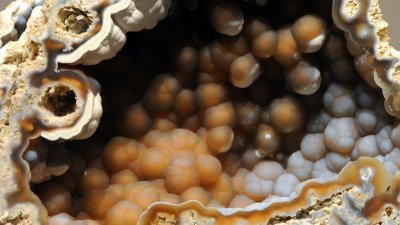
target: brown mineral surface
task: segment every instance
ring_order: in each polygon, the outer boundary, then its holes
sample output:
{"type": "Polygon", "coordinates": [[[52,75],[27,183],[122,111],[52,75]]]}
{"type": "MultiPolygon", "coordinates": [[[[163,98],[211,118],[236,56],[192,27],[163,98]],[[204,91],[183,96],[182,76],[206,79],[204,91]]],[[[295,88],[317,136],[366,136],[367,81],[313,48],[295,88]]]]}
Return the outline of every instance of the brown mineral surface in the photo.
{"type": "Polygon", "coordinates": [[[380,12],[378,0],[109,0],[16,0],[6,8],[0,2],[0,39],[0,225],[172,225],[333,224],[400,224],[400,92],[396,58],[400,56],[389,44],[389,36],[396,42],[393,25],[386,33],[387,2],[380,12]]]}

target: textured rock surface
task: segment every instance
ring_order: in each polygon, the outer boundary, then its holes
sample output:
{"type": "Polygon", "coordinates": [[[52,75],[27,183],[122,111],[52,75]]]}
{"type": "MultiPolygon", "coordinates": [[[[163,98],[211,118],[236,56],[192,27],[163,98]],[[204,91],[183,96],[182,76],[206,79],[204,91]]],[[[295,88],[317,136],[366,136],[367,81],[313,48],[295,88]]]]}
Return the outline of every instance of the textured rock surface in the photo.
{"type": "Polygon", "coordinates": [[[399,191],[399,174],[392,176],[378,161],[364,157],[347,165],[336,178],[326,180],[306,181],[303,187],[287,198],[266,199],[263,204],[256,204],[248,207],[242,211],[236,210],[215,209],[205,208],[195,202],[190,202],[175,206],[170,206],[160,203],[152,205],[143,215],[138,224],[200,224],[204,225],[213,224],[317,224],[394,224],[400,223],[397,198],[399,191]]]}
{"type": "MultiPolygon", "coordinates": [[[[126,33],[154,28],[158,21],[166,17],[172,2],[168,0],[16,0],[0,13],[0,224],[111,225],[135,222],[142,224],[399,224],[400,146],[399,123],[385,113],[382,102],[372,88],[380,87],[384,94],[386,111],[399,118],[398,53],[390,44],[377,0],[333,0],[333,17],[338,27],[344,30],[347,39],[347,51],[340,32],[330,25],[330,17],[295,14],[302,6],[297,3],[291,8],[291,26],[271,20],[272,26],[262,19],[246,17],[246,3],[268,8],[267,1],[243,2],[221,1],[203,5],[214,31],[207,31],[214,39],[201,37],[191,28],[172,30],[168,27],[164,33],[145,36],[155,39],[170,35],[187,35],[190,43],[182,43],[172,52],[171,73],[157,76],[143,93],[143,98],[129,108],[119,127],[128,138],[114,137],[104,149],[94,151],[87,145],[74,152],[62,146],[66,141],[89,138],[98,128],[103,111],[99,83],[77,68],[86,68],[78,65],[93,65],[116,56],[127,40],[126,33]],[[355,70],[351,65],[348,51],[354,56],[355,70]],[[357,79],[356,69],[366,83],[357,79]],[[84,154],[96,155],[88,161],[84,154]]],[[[177,3],[192,11],[199,6],[197,1],[176,0],[171,12],[172,21],[181,15],[177,3]]],[[[108,75],[117,77],[125,71],[126,60],[110,67],[108,75]]],[[[125,91],[114,87],[120,98],[110,98],[112,103],[124,101],[125,91]]],[[[130,76],[130,82],[140,86],[147,82],[139,83],[130,76]]],[[[203,27],[203,20],[190,25],[203,27]]],[[[144,58],[149,57],[145,50],[140,52],[144,58]]]]}

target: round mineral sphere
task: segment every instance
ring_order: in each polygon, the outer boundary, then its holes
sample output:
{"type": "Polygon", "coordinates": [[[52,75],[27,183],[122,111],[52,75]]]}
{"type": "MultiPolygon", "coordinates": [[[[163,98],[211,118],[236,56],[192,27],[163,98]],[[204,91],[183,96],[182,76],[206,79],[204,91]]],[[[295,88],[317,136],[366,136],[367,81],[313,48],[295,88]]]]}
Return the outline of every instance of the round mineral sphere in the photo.
{"type": "Polygon", "coordinates": [[[199,117],[196,115],[195,115],[188,117],[181,121],[181,128],[188,130],[192,132],[195,132],[201,127],[201,123],[199,117]]]}
{"type": "Polygon", "coordinates": [[[258,62],[251,53],[245,54],[247,55],[237,57],[232,63],[230,67],[230,80],[232,85],[236,87],[243,88],[245,88],[249,86],[257,79],[260,74],[260,66],[258,62]]]}
{"type": "Polygon", "coordinates": [[[178,204],[182,203],[182,199],[179,195],[168,193],[160,193],[160,200],[161,202],[165,202],[173,204],[178,204]]]}
{"type": "Polygon", "coordinates": [[[225,89],[225,87],[219,84],[215,83],[211,83],[207,84],[199,85],[196,90],[195,93],[197,103],[201,109],[206,109],[215,106],[224,102],[227,101],[227,92],[225,89]]]}
{"type": "Polygon", "coordinates": [[[188,89],[182,89],[176,97],[175,101],[174,102],[173,108],[176,115],[182,117],[186,117],[195,113],[197,109],[197,107],[195,99],[195,94],[192,90],[188,89]]]}
{"type": "Polygon", "coordinates": [[[233,37],[223,37],[219,38],[213,42],[210,47],[211,60],[215,63],[217,67],[225,71],[229,71],[231,64],[237,57],[242,56],[249,52],[249,47],[247,43],[243,37],[239,36],[233,37]]]}
{"type": "Polygon", "coordinates": [[[222,84],[227,82],[227,76],[225,71],[218,67],[216,63],[211,57],[211,51],[209,46],[206,46],[201,49],[199,53],[199,68],[198,81],[200,84],[213,83],[218,83],[222,84]]]}
{"type": "Polygon", "coordinates": [[[150,111],[157,112],[164,112],[169,110],[173,107],[174,100],[181,89],[181,85],[177,79],[171,75],[163,74],[152,81],[143,98],[143,103],[146,108],[150,111]]]}
{"type": "Polygon", "coordinates": [[[275,100],[270,104],[269,109],[270,120],[272,125],[279,131],[283,133],[288,133],[293,132],[299,130],[304,126],[305,122],[305,117],[304,110],[302,106],[298,100],[290,96],[286,96],[275,100]]]}
{"type": "Polygon", "coordinates": [[[83,176],[80,181],[79,186],[82,193],[89,192],[91,191],[105,189],[109,184],[109,178],[108,176],[103,170],[95,168],[90,168],[85,171],[85,172],[83,176]]]}
{"type": "Polygon", "coordinates": [[[126,112],[122,122],[122,127],[124,134],[128,135],[130,137],[140,137],[140,136],[145,134],[151,127],[152,123],[152,121],[149,115],[146,110],[145,110],[141,104],[136,104],[132,106],[126,111],[126,112]]]}
{"type": "Polygon", "coordinates": [[[240,194],[244,193],[245,181],[245,179],[247,175],[250,171],[248,169],[244,168],[240,168],[235,174],[232,178],[233,185],[235,194],[240,194]]]}
{"type": "Polygon", "coordinates": [[[107,171],[114,173],[122,170],[128,168],[129,164],[134,161],[138,157],[139,153],[140,145],[139,143],[132,139],[125,138],[121,137],[115,137],[110,140],[102,154],[101,159],[107,171]]]}
{"type": "Polygon", "coordinates": [[[113,193],[107,191],[101,190],[97,190],[99,191],[93,191],[85,195],[82,201],[82,210],[86,212],[94,219],[100,219],[100,220],[104,218],[111,207],[116,203],[117,203],[118,199],[113,193]]]}
{"type": "Polygon", "coordinates": [[[76,178],[80,178],[84,173],[85,167],[85,162],[81,156],[77,153],[73,151],[69,151],[70,165],[68,172],[76,178]]]}
{"type": "Polygon", "coordinates": [[[122,184],[111,184],[105,191],[108,193],[110,193],[115,196],[118,200],[121,200],[125,198],[126,190],[129,186],[130,185],[122,184]]]}
{"type": "Polygon", "coordinates": [[[205,184],[209,184],[214,182],[218,180],[220,176],[222,171],[222,167],[221,164],[218,159],[213,156],[205,154],[203,154],[197,156],[196,163],[200,176],[201,180],[201,182],[205,184]]]}
{"type": "Polygon", "coordinates": [[[215,155],[216,154],[228,151],[231,147],[233,141],[234,135],[233,131],[232,131],[231,127],[227,126],[223,125],[225,126],[221,126],[215,127],[208,131],[206,137],[206,143],[215,155]]]}
{"type": "Polygon", "coordinates": [[[326,26],[324,20],[316,16],[310,15],[305,15],[296,21],[291,28],[291,32],[300,50],[305,53],[310,53],[318,51],[323,45],[325,41],[326,35],[326,26]]]}
{"type": "Polygon", "coordinates": [[[235,116],[236,118],[235,110],[231,102],[226,102],[209,108],[204,112],[203,119],[203,126],[207,129],[211,129],[211,128],[224,125],[231,126],[235,123],[235,116]]]}
{"type": "Polygon", "coordinates": [[[229,208],[244,208],[256,202],[249,198],[245,195],[236,195],[232,200],[229,205],[229,208]]]}
{"type": "Polygon", "coordinates": [[[238,124],[243,130],[247,132],[251,132],[255,129],[256,129],[261,119],[261,110],[260,106],[250,101],[242,101],[244,102],[239,102],[235,104],[236,112],[237,112],[238,124]]]}
{"type": "Polygon", "coordinates": [[[219,1],[213,1],[213,4],[211,6],[210,21],[215,30],[220,33],[226,35],[230,36],[234,36],[240,33],[242,29],[244,21],[242,12],[240,7],[233,1],[217,0],[219,1]]]}
{"type": "Polygon", "coordinates": [[[173,62],[176,68],[181,71],[188,72],[195,70],[197,66],[198,60],[198,56],[197,49],[194,47],[188,44],[184,44],[180,46],[176,50],[173,55],[174,62],[173,62]]]}
{"type": "Polygon", "coordinates": [[[314,67],[303,61],[302,61],[296,65],[288,74],[287,79],[287,81],[292,90],[299,94],[304,95],[310,95],[314,93],[319,89],[321,82],[321,74],[318,68],[314,67]]]}
{"type": "Polygon", "coordinates": [[[165,188],[165,183],[164,179],[160,178],[156,179],[155,179],[151,181],[151,182],[160,194],[161,193],[167,193],[166,186],[165,188]]]}
{"type": "Polygon", "coordinates": [[[248,42],[252,42],[253,40],[254,39],[264,32],[271,29],[270,25],[269,25],[264,17],[254,17],[252,18],[246,18],[245,25],[242,33],[248,42]]]}
{"type": "Polygon", "coordinates": [[[275,53],[277,44],[277,36],[275,31],[270,30],[262,33],[253,40],[251,47],[251,49],[253,53],[256,57],[264,59],[270,57],[275,53]]]}
{"type": "Polygon", "coordinates": [[[110,182],[112,184],[128,184],[133,183],[137,181],[138,181],[138,177],[130,170],[128,168],[117,173],[112,176],[111,175],[110,182]]]}
{"type": "Polygon", "coordinates": [[[207,189],[211,194],[213,199],[217,200],[217,201],[226,206],[229,204],[232,199],[234,195],[233,184],[231,177],[225,173],[222,173],[219,179],[208,187],[207,189]]]}
{"type": "Polygon", "coordinates": [[[140,173],[144,178],[149,179],[154,179],[163,177],[164,172],[169,163],[169,156],[165,153],[166,151],[162,149],[158,148],[150,148],[146,150],[145,150],[139,158],[139,163],[140,173]]]}
{"type": "Polygon", "coordinates": [[[171,160],[170,163],[165,172],[165,182],[167,189],[169,193],[180,194],[188,188],[195,186],[199,186],[201,182],[201,178],[198,170],[196,164],[196,154],[189,152],[184,152],[175,155],[171,160]]]}
{"type": "Polygon", "coordinates": [[[197,186],[195,187],[191,187],[185,190],[181,195],[181,196],[184,201],[195,200],[199,201],[201,204],[206,205],[210,202],[211,198],[211,196],[204,188],[197,186]]]}
{"type": "Polygon", "coordinates": [[[128,200],[134,203],[138,206],[143,209],[145,209],[151,204],[155,202],[159,201],[159,193],[157,189],[154,184],[148,181],[140,181],[135,183],[134,183],[127,186],[125,194],[125,200],[128,200]]]}
{"type": "Polygon", "coordinates": [[[242,166],[242,162],[239,155],[234,153],[227,152],[227,153],[219,155],[218,158],[222,166],[224,172],[231,176],[233,176],[242,166]]]}
{"type": "Polygon", "coordinates": [[[261,152],[265,154],[265,155],[276,152],[279,149],[280,145],[280,135],[272,126],[265,124],[260,124],[257,131],[256,140],[257,146],[261,152]]]}
{"type": "Polygon", "coordinates": [[[110,209],[107,213],[106,217],[104,218],[103,225],[123,225],[136,224],[140,216],[143,211],[142,209],[133,203],[129,201],[120,201],[112,207],[110,209]]]}
{"type": "Polygon", "coordinates": [[[56,215],[56,214],[64,212],[69,212],[71,207],[71,196],[70,192],[67,187],[63,185],[51,182],[49,183],[44,184],[46,185],[41,186],[38,194],[50,217],[51,216],[56,215]]]}
{"type": "Polygon", "coordinates": [[[277,34],[278,36],[278,40],[275,54],[274,55],[278,62],[279,61],[283,66],[288,67],[294,65],[301,59],[301,56],[296,43],[289,29],[285,29],[279,30],[277,34]]]}
{"type": "Polygon", "coordinates": [[[154,130],[158,130],[163,132],[167,132],[177,128],[177,116],[172,113],[160,113],[156,115],[154,115],[154,117],[152,127],[151,129],[154,130]]]}

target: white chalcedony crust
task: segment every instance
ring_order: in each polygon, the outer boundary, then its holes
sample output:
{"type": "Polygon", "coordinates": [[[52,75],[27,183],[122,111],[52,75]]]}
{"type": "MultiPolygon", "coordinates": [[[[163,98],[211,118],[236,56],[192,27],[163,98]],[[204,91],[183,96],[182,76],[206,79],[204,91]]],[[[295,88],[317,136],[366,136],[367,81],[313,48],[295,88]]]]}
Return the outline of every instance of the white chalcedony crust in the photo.
{"type": "MultiPolygon", "coordinates": [[[[0,196],[0,223],[23,224],[45,224],[47,219],[46,212],[37,197],[31,193],[28,185],[30,174],[26,164],[21,157],[29,138],[40,136],[50,140],[87,138],[96,130],[102,113],[100,91],[96,81],[85,76],[82,72],[70,69],[61,69],[63,64],[94,64],[114,56],[125,43],[125,32],[151,28],[166,14],[170,1],[164,0],[114,0],[47,0],[33,8],[31,15],[24,14],[28,20],[24,32],[16,33],[16,41],[9,41],[0,51],[0,74],[1,94],[0,137],[5,138],[0,141],[0,196]]],[[[246,198],[249,205],[255,201],[263,201],[252,205],[241,212],[237,209],[206,209],[193,202],[186,203],[176,207],[165,204],[154,204],[142,217],[142,222],[147,224],[146,215],[156,215],[154,219],[163,218],[167,224],[168,214],[175,210],[172,217],[179,219],[180,224],[200,223],[239,224],[259,223],[284,224],[330,224],[334,223],[353,224],[367,224],[374,212],[379,212],[382,207],[374,202],[386,202],[397,206],[399,174],[391,175],[400,168],[399,127],[382,131],[379,137],[393,145],[377,146],[375,132],[380,129],[378,111],[370,109],[357,109],[357,104],[374,108],[370,96],[362,97],[351,88],[339,83],[330,84],[322,100],[326,111],[317,118],[315,128],[318,132],[303,143],[301,149],[295,152],[288,158],[286,168],[277,162],[267,161],[257,163],[251,171],[244,168],[243,176],[233,178],[237,184],[244,181],[241,188],[246,196],[238,194],[235,198],[246,198]],[[363,158],[344,167],[351,160],[361,156],[376,157],[377,161],[363,158]],[[311,144],[318,144],[319,148],[307,148],[311,144]],[[322,204],[316,199],[325,199],[322,204]],[[165,215],[162,207],[168,208],[165,215]],[[313,178],[319,179],[300,183],[313,178]],[[382,167],[377,160],[385,164],[382,167]],[[198,212],[191,212],[194,207],[198,212]],[[340,175],[335,177],[340,170],[340,175]]],[[[288,122],[274,123],[284,133],[295,132],[303,127],[302,107],[291,97],[283,97],[281,102],[272,102],[273,109],[293,108],[295,119],[288,122]]],[[[183,162],[185,158],[197,160],[191,153],[176,154],[167,169],[166,185],[175,182],[180,175],[178,169],[185,166],[183,162]]],[[[188,140],[191,135],[198,151],[209,153],[206,144],[197,136],[182,129],[177,129],[169,136],[188,140]]],[[[213,113],[223,106],[234,109],[222,95],[220,104],[210,107],[205,113],[213,113]]],[[[157,107],[156,98],[149,93],[143,105],[157,107]]],[[[211,129],[206,136],[208,143],[212,142],[210,138],[214,121],[206,119],[204,123],[211,129]]],[[[151,133],[143,141],[152,142],[160,137],[161,133],[151,133]]],[[[371,74],[369,70],[362,67],[368,59],[359,58],[359,71],[368,71],[366,76],[371,74]]],[[[271,121],[276,121],[281,110],[270,110],[271,121]]],[[[211,149],[225,151],[232,145],[233,138],[229,138],[229,145],[211,149]]],[[[180,87],[178,82],[173,88],[171,96],[176,96],[180,87]]],[[[171,142],[172,149],[177,150],[183,142],[171,142]]],[[[362,54],[355,44],[353,54],[362,54]]],[[[173,101],[167,102],[163,106],[171,106],[173,101]]],[[[223,205],[215,201],[212,207],[223,205]]],[[[146,172],[143,177],[154,176],[146,172]]],[[[213,158],[217,165],[221,168],[217,159],[213,158]]],[[[63,216],[51,219],[63,219],[63,216]]],[[[208,177],[204,182],[211,182],[208,177]]],[[[231,203],[230,207],[238,207],[231,203]]]]}
{"type": "MultiPolygon", "coordinates": [[[[127,32],[153,28],[157,22],[165,17],[171,4],[171,0],[151,0],[147,1],[129,0],[115,0],[109,5],[102,0],[69,0],[67,1],[56,1],[51,5],[52,9],[46,17],[46,22],[53,39],[57,40],[65,44],[65,48],[63,54],[59,54],[56,59],[58,63],[73,64],[80,64],[91,65],[96,64],[103,60],[112,58],[123,46],[126,40],[125,33],[127,32]]],[[[32,9],[35,5],[43,4],[43,0],[20,0],[14,2],[0,14],[0,46],[18,37],[18,33],[15,27],[19,27],[23,28],[24,24],[29,17],[32,9]]],[[[32,17],[36,13],[41,12],[33,12],[32,17]]],[[[22,33],[24,30],[18,31],[22,33]]]]}
{"type": "Polygon", "coordinates": [[[49,140],[83,139],[92,135],[99,125],[102,110],[99,84],[93,79],[76,70],[58,68],[59,64],[94,64],[114,56],[125,45],[125,32],[153,28],[158,21],[166,16],[171,0],[142,1],[120,0],[111,1],[95,0],[16,0],[0,13],[0,162],[0,224],[47,224],[47,213],[40,201],[29,189],[30,172],[26,162],[21,159],[21,155],[25,149],[30,138],[41,136],[49,140]]]}
{"type": "MultiPolygon", "coordinates": [[[[57,60],[59,63],[92,65],[98,63],[103,60],[113,58],[125,43],[126,39],[125,33],[131,31],[139,31],[143,29],[152,29],[157,23],[157,22],[165,17],[171,4],[171,0],[150,0],[146,1],[130,0],[121,0],[105,8],[97,3],[102,1],[96,0],[81,0],[83,3],[78,4],[79,8],[83,6],[85,14],[91,21],[86,32],[80,34],[95,32],[92,37],[73,51],[57,56],[57,60]],[[97,13],[84,9],[90,6],[97,9],[97,13]],[[101,25],[100,30],[95,30],[97,25],[101,25]],[[103,15],[101,19],[97,16],[102,12],[103,15]]],[[[70,7],[71,3],[65,3],[57,9],[61,10],[70,7]]],[[[55,21],[64,20],[65,18],[60,19],[60,13],[54,13],[55,21]]],[[[59,29],[59,24],[53,25],[59,29]]]]}
{"type": "Polygon", "coordinates": [[[21,33],[23,30],[27,20],[33,8],[37,5],[41,4],[44,0],[16,0],[9,5],[6,9],[0,12],[0,48],[9,41],[18,39],[18,33],[21,33]]]}
{"type": "MultiPolygon", "coordinates": [[[[186,202],[179,205],[172,205],[165,203],[156,203],[150,206],[140,217],[138,224],[248,224],[330,224],[377,224],[383,221],[387,224],[399,224],[399,201],[398,201],[400,173],[393,175],[376,160],[371,158],[362,157],[355,161],[350,163],[335,177],[310,180],[302,184],[289,197],[271,197],[260,203],[253,204],[243,209],[206,208],[194,201],[186,202]],[[386,191],[389,186],[391,191],[386,191]]],[[[297,182],[294,177],[292,181],[297,182]]],[[[291,179],[287,177],[289,183],[291,179]]]]}
{"type": "MultiPolygon", "coordinates": [[[[39,98],[35,99],[34,106],[35,106],[34,110],[37,110],[41,116],[41,120],[49,127],[54,127],[53,130],[45,130],[41,131],[41,136],[49,140],[55,140],[62,139],[66,140],[71,139],[84,139],[89,137],[94,133],[98,126],[102,114],[101,97],[99,92],[99,88],[96,87],[94,91],[89,90],[86,94],[86,100],[84,96],[79,96],[79,90],[72,86],[72,84],[67,85],[69,81],[61,81],[62,85],[68,87],[77,94],[76,105],[76,109],[71,113],[61,117],[56,115],[52,112],[42,106],[41,102],[43,99],[39,98]],[[60,128],[63,132],[57,132],[60,128]]],[[[52,90],[53,87],[57,87],[58,83],[47,85],[48,86],[43,86],[39,92],[40,97],[41,96],[45,95],[46,90],[52,90]]],[[[94,86],[99,86],[95,80],[90,79],[89,82],[94,84],[94,86]]]]}
{"type": "Polygon", "coordinates": [[[381,88],[385,99],[385,106],[388,113],[400,119],[400,104],[399,100],[400,94],[400,85],[399,81],[400,67],[400,52],[390,45],[390,38],[387,33],[388,24],[383,18],[382,12],[379,7],[379,0],[333,0],[333,18],[335,23],[338,27],[346,32],[346,36],[349,52],[356,57],[355,62],[356,69],[365,80],[373,87],[372,80],[381,88]]]}

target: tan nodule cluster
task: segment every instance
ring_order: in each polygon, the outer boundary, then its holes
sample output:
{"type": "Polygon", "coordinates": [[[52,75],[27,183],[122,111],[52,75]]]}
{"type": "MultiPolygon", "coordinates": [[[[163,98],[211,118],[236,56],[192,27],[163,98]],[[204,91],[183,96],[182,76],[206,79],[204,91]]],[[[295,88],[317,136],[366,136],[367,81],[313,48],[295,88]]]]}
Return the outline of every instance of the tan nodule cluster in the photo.
{"type": "MultiPolygon", "coordinates": [[[[280,202],[287,207],[295,201],[296,190],[300,192],[301,204],[293,206],[293,212],[305,207],[318,211],[316,205],[307,205],[309,194],[306,187],[309,180],[316,179],[322,186],[329,183],[333,187],[323,195],[315,198],[338,201],[349,193],[343,191],[360,178],[358,173],[342,183],[338,181],[329,182],[350,162],[366,156],[381,161],[369,160],[365,161],[390,174],[397,172],[400,165],[397,159],[397,126],[385,112],[381,98],[365,83],[354,85],[355,77],[339,77],[335,67],[329,69],[335,76],[331,83],[326,84],[315,94],[303,96],[284,91],[271,97],[265,96],[252,96],[251,90],[267,90],[269,84],[260,79],[266,79],[270,82],[275,79],[273,74],[265,73],[243,93],[237,93],[240,89],[229,84],[226,73],[201,74],[201,68],[209,58],[202,58],[205,49],[188,44],[173,49],[176,57],[172,62],[173,68],[171,74],[160,74],[151,81],[141,100],[127,109],[119,125],[120,131],[129,138],[115,137],[110,140],[102,153],[84,168],[80,168],[79,177],[68,172],[56,180],[38,186],[40,190],[54,186],[59,192],[44,192],[40,197],[49,211],[51,224],[58,224],[60,220],[70,224],[84,221],[92,223],[96,220],[111,225],[140,221],[148,215],[157,215],[155,223],[160,223],[164,215],[174,224],[194,218],[179,215],[194,206],[199,213],[205,205],[212,212],[220,213],[221,222],[235,218],[234,213],[247,213],[257,221],[284,221],[278,210],[276,215],[258,214],[250,211],[269,210],[264,207],[280,202]],[[175,209],[171,204],[181,204],[173,214],[167,214],[175,209]],[[127,210],[126,216],[119,215],[117,210],[127,210]],[[82,198],[71,198],[76,191],[82,198]],[[313,111],[308,120],[307,110],[313,111]],[[199,203],[184,203],[191,200],[199,203]],[[319,100],[321,105],[314,106],[319,100]]],[[[342,50],[343,38],[333,34],[325,45],[320,48],[326,60],[351,62],[342,50]],[[341,47],[329,51],[331,45],[341,47]]],[[[349,205],[334,205],[327,215],[350,221],[355,219],[340,215],[353,210],[349,205]],[[336,215],[336,206],[342,210],[336,215]]],[[[213,223],[219,223],[213,218],[198,216],[203,219],[207,218],[213,223]]],[[[315,221],[315,218],[306,218],[304,223],[315,221]]],[[[243,217],[239,217],[238,222],[246,221],[243,217]]],[[[296,221],[302,218],[284,218],[296,221]]],[[[354,192],[364,196],[365,192],[354,192]]]]}
{"type": "Polygon", "coordinates": [[[335,0],[333,6],[333,18],[336,25],[341,29],[346,32],[347,43],[349,51],[355,58],[355,65],[357,70],[368,83],[373,86],[377,86],[382,89],[383,94],[385,97],[385,106],[388,113],[398,118],[400,117],[400,109],[398,101],[399,95],[399,86],[398,81],[399,67],[398,63],[399,51],[391,46],[391,40],[387,32],[389,24],[384,20],[382,11],[379,6],[379,0],[335,0]]]}
{"type": "MultiPolygon", "coordinates": [[[[209,47],[204,50],[204,57],[200,56],[200,61],[204,58],[204,64],[213,68],[201,67],[202,72],[209,74],[217,72],[216,70],[226,71],[229,75],[229,79],[234,86],[241,88],[245,88],[251,85],[259,76],[263,72],[262,65],[264,60],[273,57],[281,63],[287,71],[287,79],[290,86],[297,94],[309,95],[317,91],[320,85],[321,79],[321,75],[319,69],[302,57],[302,54],[315,52],[321,49],[327,38],[327,29],[324,21],[319,16],[307,15],[300,18],[290,27],[285,27],[277,31],[273,30],[266,20],[261,17],[253,18],[240,23],[240,27],[236,27],[229,23],[232,27],[228,29],[235,29],[239,31],[228,35],[233,37],[222,37],[212,43],[209,47]]],[[[223,34],[228,34],[224,31],[221,31],[221,26],[214,25],[215,30],[223,34]]],[[[230,11],[230,15],[242,15],[231,8],[227,7],[230,11]]],[[[223,22],[212,18],[210,22],[219,24],[223,22]]],[[[215,6],[216,10],[222,10],[220,6],[215,6]]],[[[217,18],[226,18],[223,14],[217,18]]],[[[231,7],[236,7],[231,3],[231,7]]]]}
{"type": "Polygon", "coordinates": [[[65,153],[65,150],[51,150],[52,154],[47,154],[47,149],[39,144],[32,143],[29,147],[32,151],[25,151],[30,139],[40,136],[49,140],[85,139],[92,135],[98,127],[102,111],[99,83],[93,79],[88,77],[78,70],[62,66],[58,64],[94,64],[114,56],[123,46],[126,32],[150,28],[154,27],[158,20],[164,18],[171,1],[154,1],[150,4],[146,1],[110,1],[90,0],[86,1],[24,0],[16,0],[0,13],[0,64],[1,110],[0,121],[1,131],[0,158],[2,162],[0,166],[0,223],[15,223],[16,218],[22,224],[45,224],[47,220],[46,211],[40,201],[30,190],[29,181],[42,182],[54,175],[58,176],[68,170],[68,162],[62,162],[52,153],[65,153]],[[28,164],[33,167],[32,176],[26,163],[21,157],[27,160],[28,164]],[[135,10],[129,9],[136,6],[135,10]]]}

